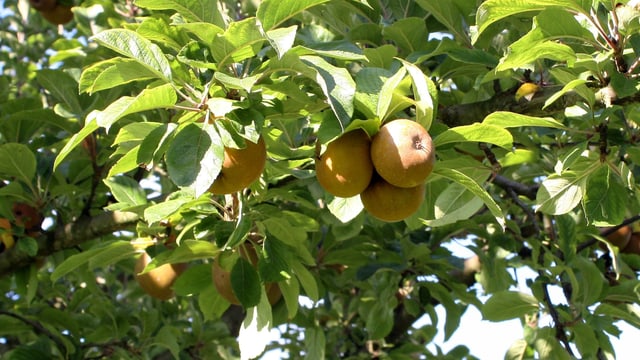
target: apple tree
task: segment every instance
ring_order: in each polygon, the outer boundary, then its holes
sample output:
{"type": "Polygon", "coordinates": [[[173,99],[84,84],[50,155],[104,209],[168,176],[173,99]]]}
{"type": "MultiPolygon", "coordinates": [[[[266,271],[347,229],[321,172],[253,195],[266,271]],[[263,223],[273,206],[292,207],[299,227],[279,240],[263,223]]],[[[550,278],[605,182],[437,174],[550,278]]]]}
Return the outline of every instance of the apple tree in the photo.
{"type": "MultiPolygon", "coordinates": [[[[464,344],[446,352],[433,344],[440,323],[447,339],[460,327],[463,312],[474,306],[490,321],[521,319],[524,337],[506,348],[505,358],[616,359],[611,339],[620,335],[620,322],[640,328],[640,245],[638,176],[640,171],[640,2],[633,0],[451,0],[119,0],[51,1],[3,0],[0,17],[0,350],[9,359],[61,358],[68,359],[101,358],[146,359],[185,358],[250,359],[276,348],[292,358],[475,359],[464,344]],[[396,119],[407,119],[429,132],[433,163],[413,194],[374,197],[336,196],[320,184],[315,169],[327,149],[345,134],[359,131],[374,142],[382,127],[396,119]],[[280,342],[268,343],[271,329],[280,331],[280,342]],[[454,244],[463,244],[470,257],[454,249],[454,244]],[[219,179],[227,179],[227,188],[215,190],[219,179]]],[[[350,144],[342,158],[356,164],[372,160],[350,144]]],[[[354,170],[355,178],[378,175],[354,170]]],[[[365,192],[375,183],[366,177],[365,192]]]]}

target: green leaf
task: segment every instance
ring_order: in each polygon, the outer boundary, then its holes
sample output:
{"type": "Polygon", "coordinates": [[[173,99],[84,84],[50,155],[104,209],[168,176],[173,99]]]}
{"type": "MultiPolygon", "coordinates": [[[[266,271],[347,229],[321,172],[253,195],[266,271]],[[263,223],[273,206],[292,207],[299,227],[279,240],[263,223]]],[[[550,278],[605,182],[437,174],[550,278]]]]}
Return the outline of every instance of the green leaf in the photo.
{"type": "Polygon", "coordinates": [[[203,315],[205,321],[218,320],[231,304],[221,296],[211,281],[208,286],[198,295],[198,306],[203,315]]]}
{"type": "Polygon", "coordinates": [[[476,13],[476,22],[478,29],[473,39],[474,43],[484,31],[492,24],[507,17],[518,14],[535,11],[541,11],[553,6],[575,11],[587,15],[589,14],[588,10],[583,9],[576,1],[572,0],[488,0],[481,4],[476,13]]]}
{"type": "Polygon", "coordinates": [[[482,208],[483,204],[482,200],[469,191],[461,185],[457,183],[453,183],[448,186],[445,191],[439,194],[434,204],[435,212],[435,218],[432,220],[424,220],[425,224],[432,227],[436,227],[454,223],[460,220],[465,220],[471,218],[476,212],[482,208]]]}
{"type": "Polygon", "coordinates": [[[366,315],[365,320],[369,338],[374,340],[383,338],[390,333],[393,328],[394,322],[394,308],[383,302],[376,301],[366,315]]]}
{"type": "Polygon", "coordinates": [[[496,68],[496,71],[502,71],[512,69],[523,68],[527,67],[531,64],[540,59],[548,59],[562,62],[566,62],[571,66],[576,60],[576,55],[572,48],[567,45],[551,41],[535,41],[527,42],[523,41],[514,44],[510,47],[511,51],[502,59],[496,68]]]}
{"type": "Polygon", "coordinates": [[[218,134],[212,126],[201,127],[192,123],[178,130],[167,150],[166,159],[168,174],[172,181],[179,187],[187,187],[194,191],[196,198],[208,190],[220,172],[224,155],[224,148],[218,134]]]}
{"type": "Polygon", "coordinates": [[[124,29],[108,29],[97,34],[91,38],[101,45],[106,47],[120,54],[135,60],[148,69],[160,79],[169,82],[172,80],[172,71],[169,62],[159,47],[140,35],[133,31],[124,29]]]}
{"type": "Polygon", "coordinates": [[[492,125],[504,128],[525,127],[544,127],[568,130],[568,128],[561,123],[554,119],[549,117],[536,117],[505,111],[498,111],[490,114],[483,120],[482,124],[492,125]]]}
{"type": "Polygon", "coordinates": [[[362,212],[363,206],[359,196],[355,196],[350,198],[345,198],[335,197],[331,200],[327,206],[330,212],[343,223],[347,223],[353,219],[362,212]]]}
{"type": "Polygon", "coordinates": [[[53,168],[54,172],[62,162],[71,152],[78,145],[89,135],[99,128],[97,123],[93,117],[92,119],[88,119],[84,126],[78,133],[74,134],[60,151],[60,152],[56,157],[53,168]]]}
{"type": "Polygon", "coordinates": [[[292,227],[291,223],[284,218],[273,215],[261,222],[269,233],[279,240],[294,247],[297,247],[305,241],[307,237],[306,232],[302,229],[292,227]]]}
{"type": "MultiPolygon", "coordinates": [[[[398,97],[396,91],[406,74],[406,68],[402,67],[391,77],[379,79],[384,80],[378,92],[372,94],[375,100],[377,96],[377,105],[375,109],[375,115],[383,121],[393,114],[400,110],[401,108],[410,105],[407,103],[403,103],[402,101],[398,101],[398,97]]],[[[375,87],[371,90],[375,91],[375,87]]]]}
{"type": "Polygon", "coordinates": [[[27,184],[31,184],[36,172],[36,157],[32,151],[25,145],[16,143],[6,143],[1,145],[0,146],[0,174],[11,177],[14,177],[22,181],[27,184]]]}
{"type": "Polygon", "coordinates": [[[319,294],[318,285],[315,279],[311,273],[303,264],[298,261],[292,261],[291,265],[293,272],[298,279],[307,296],[313,301],[319,301],[319,294]]]}
{"type": "Polygon", "coordinates": [[[306,345],[305,353],[307,359],[325,359],[325,348],[326,344],[325,333],[324,335],[325,330],[320,328],[314,327],[309,327],[305,329],[305,334],[304,341],[306,345]]]}
{"type": "Polygon", "coordinates": [[[291,277],[286,279],[278,284],[280,287],[287,311],[288,317],[293,318],[295,317],[299,308],[300,284],[296,277],[291,277]]]}
{"type": "Polygon", "coordinates": [[[394,42],[397,46],[408,54],[421,50],[421,47],[426,43],[425,40],[428,36],[428,34],[424,19],[416,17],[409,17],[397,20],[391,24],[383,28],[383,35],[394,42]]]}
{"type": "Polygon", "coordinates": [[[258,274],[252,264],[244,258],[239,257],[232,268],[230,275],[232,290],[242,305],[246,308],[255,307],[260,301],[262,288],[258,274]]]}
{"type": "Polygon", "coordinates": [[[190,22],[201,22],[214,24],[221,27],[224,26],[225,22],[223,18],[223,12],[220,11],[217,0],[136,0],[135,5],[144,8],[152,10],[176,10],[182,17],[190,22]]]}
{"type": "Polygon", "coordinates": [[[262,44],[266,39],[260,31],[256,23],[256,18],[248,18],[244,20],[231,23],[224,34],[218,35],[213,39],[211,46],[212,55],[218,63],[217,65],[219,68],[226,64],[233,62],[239,62],[246,59],[254,57],[260,49],[262,44]]]}
{"type": "Polygon", "coordinates": [[[104,243],[83,252],[71,256],[65,259],[62,263],[57,266],[51,275],[51,280],[54,282],[61,278],[67,274],[92,261],[104,266],[110,263],[114,263],[122,258],[123,255],[132,256],[135,250],[129,241],[111,241],[113,242],[104,243]]]}
{"type": "Polygon", "coordinates": [[[592,305],[600,300],[605,282],[604,276],[602,274],[595,263],[580,256],[574,258],[570,265],[575,269],[575,276],[578,283],[574,285],[572,296],[572,301],[579,303],[584,307],[592,305]]]}
{"type": "Polygon", "coordinates": [[[171,251],[166,251],[159,254],[148,264],[144,271],[145,273],[159,266],[170,263],[188,263],[192,261],[206,259],[213,259],[219,254],[220,250],[214,243],[208,241],[196,240],[185,240],[180,243],[180,245],[171,251]]]}
{"type": "Polygon", "coordinates": [[[138,182],[131,178],[126,176],[118,176],[103,180],[105,184],[109,187],[111,193],[118,202],[130,205],[131,206],[147,204],[146,194],[138,182]]]}
{"type": "Polygon", "coordinates": [[[83,109],[79,102],[77,89],[78,85],[76,81],[69,75],[64,72],[58,70],[42,69],[36,74],[37,81],[46,89],[50,92],[55,99],[67,105],[70,111],[76,115],[79,115],[83,114],[83,109]]]}
{"type": "Polygon", "coordinates": [[[504,229],[506,225],[506,221],[501,209],[497,203],[493,199],[477,182],[465,174],[453,168],[447,168],[436,165],[432,173],[453,181],[461,185],[482,200],[496,220],[501,226],[504,229]]]}
{"type": "Polygon", "coordinates": [[[593,313],[593,315],[607,315],[616,319],[622,320],[639,329],[640,329],[640,314],[634,305],[635,304],[627,304],[616,306],[612,305],[608,303],[600,303],[593,313]]]}
{"type": "Polygon", "coordinates": [[[38,244],[36,240],[30,237],[22,237],[16,243],[16,249],[20,252],[28,255],[32,257],[36,256],[38,252],[38,244]]]}
{"type": "Polygon", "coordinates": [[[630,195],[622,182],[621,178],[606,164],[603,164],[588,177],[582,198],[585,215],[589,223],[598,226],[614,226],[621,223],[624,219],[626,214],[626,208],[620,205],[628,201],[630,195]]]}
{"type": "Polygon", "coordinates": [[[510,132],[501,127],[484,123],[474,123],[474,124],[455,127],[447,130],[441,133],[432,140],[436,148],[449,143],[472,142],[482,142],[497,145],[507,150],[511,150],[513,146],[513,137],[510,132]]]}
{"type": "Polygon", "coordinates": [[[484,319],[496,322],[519,318],[538,310],[539,306],[537,299],[531,295],[520,292],[510,291],[501,291],[493,294],[484,304],[481,310],[484,319]]]}
{"type": "Polygon", "coordinates": [[[291,49],[294,43],[298,28],[297,25],[295,25],[285,28],[279,28],[267,31],[266,34],[267,39],[278,55],[280,59],[285,53],[291,49]]]}
{"type": "Polygon", "coordinates": [[[541,359],[568,360],[573,359],[559,342],[556,336],[556,332],[554,328],[546,327],[537,329],[533,346],[538,355],[541,359]]]}
{"type": "Polygon", "coordinates": [[[574,334],[573,338],[577,348],[583,358],[596,358],[599,346],[599,342],[596,336],[594,328],[587,324],[583,322],[579,322],[570,327],[574,334]]]}
{"type": "Polygon", "coordinates": [[[145,89],[134,97],[124,96],[115,101],[101,111],[92,111],[87,117],[87,123],[96,122],[99,127],[103,127],[108,131],[113,124],[125,116],[131,114],[148,110],[174,107],[177,101],[177,95],[171,84],[166,84],[159,86],[145,89]]]}
{"type": "Polygon", "coordinates": [[[169,351],[175,359],[179,359],[180,350],[180,346],[177,339],[180,338],[180,331],[176,328],[172,326],[168,325],[164,325],[153,338],[153,344],[163,347],[169,350],[169,351]]]}
{"type": "Polygon", "coordinates": [[[356,85],[347,68],[335,67],[322,58],[315,56],[300,56],[302,62],[315,71],[315,77],[311,78],[316,81],[323,91],[334,113],[342,125],[343,131],[351,121],[354,109],[354,101],[356,85]]]}
{"type": "Polygon", "coordinates": [[[526,339],[520,339],[512,343],[505,355],[504,360],[524,360],[528,346],[526,339]]]}
{"type": "Polygon", "coordinates": [[[419,0],[416,2],[424,9],[428,11],[442,24],[459,40],[464,43],[470,43],[470,40],[468,36],[468,30],[465,26],[466,21],[464,16],[455,1],[441,1],[419,0]]]}
{"type": "Polygon", "coordinates": [[[422,125],[426,129],[430,129],[434,114],[434,100],[431,95],[437,96],[438,91],[435,85],[423,72],[420,68],[413,64],[403,60],[401,60],[411,78],[413,86],[413,92],[415,103],[416,121],[422,125]]]}
{"type": "Polygon", "coordinates": [[[576,207],[580,202],[584,193],[584,189],[586,185],[586,176],[570,171],[565,171],[562,175],[552,174],[543,181],[537,193],[536,202],[538,205],[536,211],[553,215],[559,215],[568,213],[576,207]]]}
{"type": "Polygon", "coordinates": [[[262,27],[266,32],[274,28],[303,11],[315,6],[330,1],[328,0],[263,0],[258,9],[256,15],[262,27]]]}
{"type": "Polygon", "coordinates": [[[177,212],[189,199],[181,198],[177,198],[179,199],[166,200],[158,204],[147,207],[144,211],[144,219],[149,223],[155,223],[164,219],[166,219],[171,215],[177,212]]]}
{"type": "Polygon", "coordinates": [[[154,73],[136,60],[117,57],[95,63],[85,69],[81,75],[79,85],[79,93],[85,93],[92,94],[96,92],[137,81],[147,80],[157,77],[154,73]]]}
{"type": "Polygon", "coordinates": [[[191,266],[178,277],[173,285],[173,289],[177,295],[184,296],[190,296],[201,293],[212,284],[212,268],[211,264],[199,264],[191,266]]]}

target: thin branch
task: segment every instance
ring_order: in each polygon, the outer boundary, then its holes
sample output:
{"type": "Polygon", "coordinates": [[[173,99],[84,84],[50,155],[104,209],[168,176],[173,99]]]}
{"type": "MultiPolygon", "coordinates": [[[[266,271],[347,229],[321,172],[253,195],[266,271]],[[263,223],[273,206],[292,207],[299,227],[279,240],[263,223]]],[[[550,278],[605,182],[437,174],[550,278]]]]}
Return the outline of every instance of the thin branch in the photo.
{"type": "Polygon", "coordinates": [[[26,318],[21,315],[8,311],[0,310],[0,315],[5,315],[16,319],[32,327],[35,332],[39,334],[43,334],[53,341],[56,345],[61,354],[65,353],[66,346],[57,336],[37,321],[26,318]]]}

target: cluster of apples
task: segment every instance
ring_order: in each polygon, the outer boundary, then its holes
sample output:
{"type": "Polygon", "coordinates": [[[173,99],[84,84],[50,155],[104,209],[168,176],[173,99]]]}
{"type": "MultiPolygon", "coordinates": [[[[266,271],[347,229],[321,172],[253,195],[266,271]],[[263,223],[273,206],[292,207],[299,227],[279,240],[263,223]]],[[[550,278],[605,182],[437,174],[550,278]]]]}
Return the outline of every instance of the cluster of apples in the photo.
{"type": "Polygon", "coordinates": [[[73,13],[71,10],[71,6],[60,1],[56,0],[29,0],[30,5],[41,14],[42,17],[49,22],[56,25],[60,25],[65,24],[69,22],[73,19],[73,13]]]}
{"type": "Polygon", "coordinates": [[[347,198],[359,195],[365,210],[373,216],[383,221],[392,222],[400,221],[410,216],[420,208],[425,196],[425,181],[432,171],[435,163],[435,149],[428,131],[417,122],[407,119],[398,119],[385,123],[371,139],[362,128],[347,132],[328,144],[325,151],[316,159],[316,176],[321,186],[334,196],[347,198]]]}

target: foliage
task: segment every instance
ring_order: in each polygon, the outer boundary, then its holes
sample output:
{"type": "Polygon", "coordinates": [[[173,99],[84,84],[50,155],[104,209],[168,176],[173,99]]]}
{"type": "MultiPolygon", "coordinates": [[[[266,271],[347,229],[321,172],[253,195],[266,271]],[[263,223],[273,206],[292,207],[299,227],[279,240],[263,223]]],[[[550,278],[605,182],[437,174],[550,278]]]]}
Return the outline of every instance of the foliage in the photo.
{"type": "Polygon", "coordinates": [[[525,336],[508,350],[507,358],[616,358],[609,338],[619,335],[618,320],[640,328],[638,278],[640,255],[607,244],[606,235],[638,220],[639,124],[640,6],[637,1],[575,0],[398,1],[384,0],[298,0],[76,1],[73,21],[63,26],[51,26],[25,1],[5,0],[0,25],[3,50],[0,54],[0,216],[11,220],[17,245],[1,254],[0,347],[8,359],[48,357],[67,358],[248,358],[260,356],[265,349],[280,348],[295,358],[411,358],[417,354],[438,359],[475,358],[463,345],[447,353],[428,350],[440,322],[448,339],[455,331],[466,308],[477,307],[489,321],[521,319],[525,336]],[[410,117],[428,129],[436,147],[437,163],[426,184],[425,202],[416,214],[401,222],[383,223],[365,213],[358,198],[341,199],[324,192],[315,178],[314,159],[326,144],[348,130],[361,128],[373,136],[385,121],[410,117]],[[263,137],[269,157],[261,178],[241,193],[217,197],[207,191],[221,170],[224,147],[241,148],[263,137]],[[134,280],[133,265],[142,248],[155,257],[146,271],[166,263],[190,263],[174,285],[176,298],[163,302],[145,295],[134,280]],[[210,266],[219,253],[234,254],[249,241],[258,248],[256,264],[228,255],[231,282],[243,307],[231,305],[214,290],[210,266]],[[14,203],[27,203],[46,218],[41,229],[28,229],[11,210],[14,203]],[[271,328],[281,325],[283,344],[257,344],[271,328]],[[462,260],[448,245],[463,240],[477,257],[462,260]],[[265,292],[266,283],[277,283],[283,298],[271,307],[265,292]],[[525,284],[517,284],[512,272],[528,274],[525,284]],[[549,289],[562,289],[563,299],[551,298],[549,289]],[[313,307],[299,306],[300,295],[312,300],[313,307]],[[438,319],[434,307],[445,307],[446,319],[438,319]],[[423,315],[431,320],[426,326],[413,326],[423,315]],[[550,316],[549,326],[538,320],[550,316]]]}

